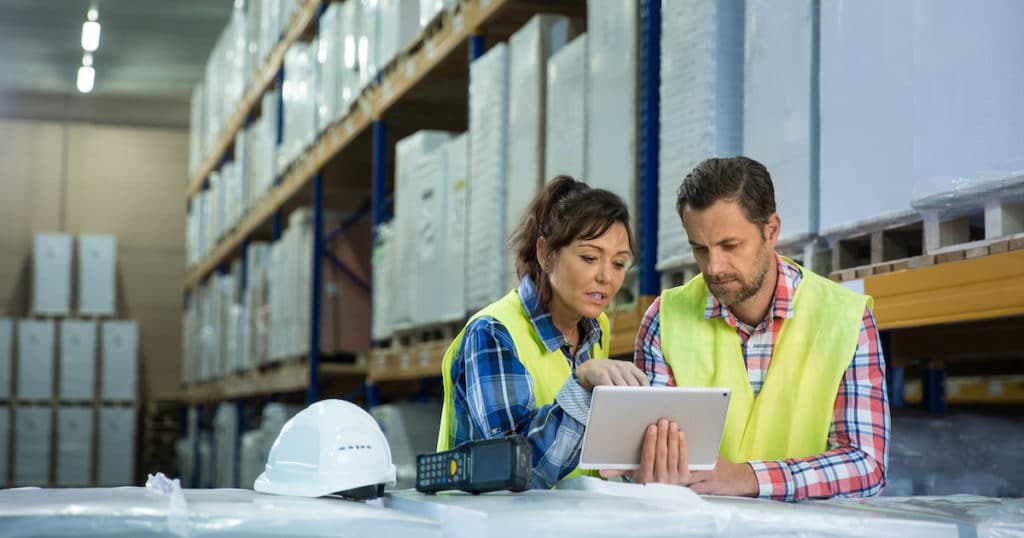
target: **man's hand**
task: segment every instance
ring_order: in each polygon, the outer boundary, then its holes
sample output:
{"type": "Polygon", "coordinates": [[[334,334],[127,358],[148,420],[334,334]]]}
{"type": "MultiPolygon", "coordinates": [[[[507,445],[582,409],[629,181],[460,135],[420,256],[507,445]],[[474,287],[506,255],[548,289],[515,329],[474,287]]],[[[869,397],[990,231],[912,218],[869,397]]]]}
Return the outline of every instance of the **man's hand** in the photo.
{"type": "Polygon", "coordinates": [[[657,424],[650,424],[645,433],[641,456],[640,468],[634,471],[600,471],[602,477],[627,476],[631,477],[634,483],[659,483],[688,485],[692,480],[691,474],[688,468],[687,447],[685,436],[674,421],[660,419],[657,424]]]}
{"type": "Polygon", "coordinates": [[[690,474],[691,482],[689,486],[692,490],[701,494],[756,497],[759,493],[759,485],[752,467],[747,463],[732,463],[719,455],[714,471],[695,471],[690,474]]]}
{"type": "Polygon", "coordinates": [[[585,362],[575,369],[578,384],[590,392],[596,385],[649,386],[649,381],[645,373],[638,368],[631,362],[609,359],[591,360],[585,362]]]}

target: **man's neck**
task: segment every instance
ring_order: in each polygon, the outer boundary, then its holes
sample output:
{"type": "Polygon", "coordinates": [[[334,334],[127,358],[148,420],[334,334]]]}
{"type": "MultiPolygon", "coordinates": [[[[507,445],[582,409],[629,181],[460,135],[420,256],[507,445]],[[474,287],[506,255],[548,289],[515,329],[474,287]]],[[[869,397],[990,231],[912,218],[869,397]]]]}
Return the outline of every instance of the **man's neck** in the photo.
{"type": "Polygon", "coordinates": [[[742,303],[730,306],[730,310],[734,316],[745,324],[756,327],[766,318],[770,310],[779,278],[778,264],[773,254],[773,261],[770,266],[761,289],[753,296],[742,303]]]}

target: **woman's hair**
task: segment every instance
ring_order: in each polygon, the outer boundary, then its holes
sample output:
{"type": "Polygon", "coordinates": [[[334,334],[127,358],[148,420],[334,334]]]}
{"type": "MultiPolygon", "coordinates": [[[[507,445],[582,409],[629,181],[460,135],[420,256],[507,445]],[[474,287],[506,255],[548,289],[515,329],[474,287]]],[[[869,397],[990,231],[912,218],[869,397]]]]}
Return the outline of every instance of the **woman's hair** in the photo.
{"type": "Polygon", "coordinates": [[[525,211],[518,226],[509,239],[508,246],[516,255],[516,268],[519,279],[529,275],[536,286],[542,304],[547,304],[551,298],[550,284],[544,267],[549,265],[560,250],[578,239],[587,240],[600,237],[616,222],[625,226],[632,258],[636,258],[628,210],[621,198],[612,192],[602,189],[595,189],[569,176],[560,175],[551,180],[541,192],[537,194],[525,211]],[[552,260],[539,260],[537,244],[540,238],[545,239],[552,260]]]}

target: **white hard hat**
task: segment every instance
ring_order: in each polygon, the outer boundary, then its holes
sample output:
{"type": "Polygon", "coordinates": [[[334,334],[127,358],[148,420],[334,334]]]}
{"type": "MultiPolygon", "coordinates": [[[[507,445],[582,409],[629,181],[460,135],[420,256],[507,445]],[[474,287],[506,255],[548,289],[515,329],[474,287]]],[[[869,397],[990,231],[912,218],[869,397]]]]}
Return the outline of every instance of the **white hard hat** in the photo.
{"type": "Polygon", "coordinates": [[[283,426],[270,451],[265,470],[255,481],[254,488],[258,492],[309,497],[317,497],[338,493],[360,498],[372,498],[382,496],[384,484],[393,485],[396,480],[396,471],[387,441],[377,422],[365,410],[350,402],[338,400],[324,400],[314,404],[299,413],[283,426]]]}

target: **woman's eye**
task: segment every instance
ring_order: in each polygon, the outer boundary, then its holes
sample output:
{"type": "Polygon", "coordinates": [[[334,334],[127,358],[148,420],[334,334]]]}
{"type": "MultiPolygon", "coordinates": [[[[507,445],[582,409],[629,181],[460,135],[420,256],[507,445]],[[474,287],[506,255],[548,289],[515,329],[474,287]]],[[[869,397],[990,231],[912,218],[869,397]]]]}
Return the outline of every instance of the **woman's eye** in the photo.
{"type": "Polygon", "coordinates": [[[592,256],[581,256],[581,257],[584,261],[588,263],[592,263],[596,261],[596,257],[592,256]]]}
{"type": "Polygon", "coordinates": [[[620,269],[625,269],[627,264],[623,262],[616,262],[614,263],[615,267],[616,267],[620,269]]]}

